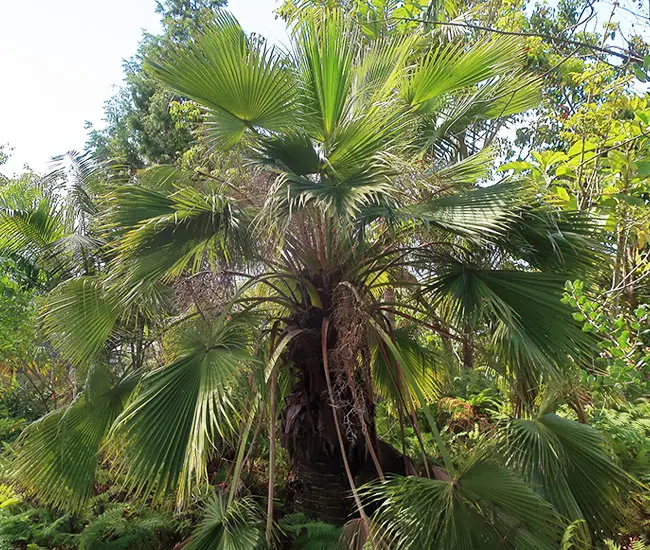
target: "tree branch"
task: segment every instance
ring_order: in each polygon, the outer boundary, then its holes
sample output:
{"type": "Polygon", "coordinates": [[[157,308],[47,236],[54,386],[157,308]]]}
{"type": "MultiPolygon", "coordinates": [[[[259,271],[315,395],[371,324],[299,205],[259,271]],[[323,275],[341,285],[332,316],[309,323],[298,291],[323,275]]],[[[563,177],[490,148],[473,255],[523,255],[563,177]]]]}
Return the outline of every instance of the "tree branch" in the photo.
{"type": "Polygon", "coordinates": [[[643,59],[635,54],[628,52],[619,52],[611,48],[607,48],[579,41],[552,35],[541,33],[517,31],[508,31],[470,23],[431,21],[423,19],[399,17],[391,17],[390,19],[415,22],[440,26],[449,26],[465,28],[503,35],[526,37],[538,37],[553,42],[576,46],[588,49],[616,57],[627,62],[632,61],[636,63],[643,64],[643,59]]]}

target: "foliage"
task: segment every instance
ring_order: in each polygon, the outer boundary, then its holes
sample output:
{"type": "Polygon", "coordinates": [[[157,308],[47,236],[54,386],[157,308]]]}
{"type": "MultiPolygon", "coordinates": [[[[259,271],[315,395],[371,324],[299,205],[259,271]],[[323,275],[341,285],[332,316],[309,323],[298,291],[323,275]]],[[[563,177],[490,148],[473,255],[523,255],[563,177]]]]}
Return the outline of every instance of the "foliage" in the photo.
{"type": "Polygon", "coordinates": [[[283,517],[279,523],[279,530],[289,536],[291,541],[291,547],[300,550],[333,550],[342,547],[340,543],[341,535],[341,529],[331,524],[312,520],[301,513],[295,513],[283,517]]]}
{"type": "Polygon", "coordinates": [[[583,331],[597,334],[600,340],[598,345],[600,350],[599,356],[595,358],[592,367],[582,375],[583,383],[596,391],[602,392],[604,398],[611,402],[626,397],[632,399],[647,396],[650,389],[647,369],[650,362],[650,350],[648,346],[650,332],[647,327],[649,318],[648,307],[644,304],[631,311],[623,311],[616,316],[609,314],[604,303],[598,300],[591,299],[580,280],[567,284],[567,292],[564,300],[575,308],[574,318],[583,324],[583,331]]]}
{"type": "Polygon", "coordinates": [[[605,408],[594,411],[593,424],[610,442],[614,451],[621,462],[621,467],[635,475],[647,485],[650,480],[650,406],[645,398],[628,403],[624,403],[613,409],[605,408]]]}
{"type": "Polygon", "coordinates": [[[55,514],[43,508],[32,508],[14,499],[14,505],[7,500],[0,504],[0,549],[28,548],[35,550],[41,548],[77,549],[82,550],[117,549],[132,550],[140,549],[155,550],[164,550],[174,540],[176,524],[169,517],[154,511],[116,504],[98,516],[90,518],[90,522],[84,525],[84,521],[80,518],[68,515],[55,514]]]}
{"type": "Polygon", "coordinates": [[[262,546],[262,525],[260,513],[255,503],[246,497],[231,503],[222,495],[215,495],[206,502],[203,511],[203,516],[196,529],[188,546],[188,550],[206,550],[210,549],[227,550],[256,550],[262,546]]]}
{"type": "Polygon", "coordinates": [[[193,141],[192,124],[195,120],[191,113],[187,116],[186,100],[166,90],[155,80],[142,70],[142,59],[153,54],[171,43],[181,43],[187,40],[191,31],[200,26],[202,21],[209,20],[217,8],[225,4],[223,0],[165,0],[157,2],[156,12],[160,14],[163,31],[159,36],[145,35],[140,44],[137,56],[124,63],[124,84],[114,96],[106,102],[104,107],[105,127],[101,129],[90,128],[88,146],[99,158],[116,160],[134,168],[140,168],[147,165],[172,163],[180,158],[190,147],[193,141]]]}
{"type": "Polygon", "coordinates": [[[174,531],[174,525],[169,517],[147,509],[132,509],[117,504],[114,508],[107,510],[92,521],[78,536],[78,550],[117,550],[126,549],[161,550],[169,547],[170,540],[168,535],[174,531]]]}
{"type": "Polygon", "coordinates": [[[23,507],[15,513],[9,508],[0,509],[0,548],[11,550],[17,547],[38,548],[50,548],[54,547],[67,548],[74,547],[75,530],[81,528],[72,516],[68,515],[57,517],[47,510],[42,508],[23,507]]]}
{"type": "MultiPolygon", "coordinates": [[[[601,435],[590,426],[563,418],[551,413],[546,413],[533,420],[515,419],[508,422],[502,430],[501,444],[506,456],[506,460],[550,502],[561,515],[571,521],[584,520],[592,535],[599,537],[607,524],[616,516],[621,523],[625,518],[621,507],[621,492],[633,487],[633,481],[612,459],[601,435]]],[[[585,533],[586,541],[591,536],[585,533]]]]}
{"type": "MultiPolygon", "coordinates": [[[[288,50],[249,34],[215,1],[170,0],[159,3],[164,35],[146,38],[129,69],[126,86],[108,109],[109,127],[90,136],[97,156],[68,154],[53,173],[4,179],[0,188],[0,298],[7,307],[0,320],[3,428],[8,445],[1,464],[19,498],[8,490],[0,530],[7,544],[95,548],[163,548],[182,540],[187,549],[326,548],[584,548],[639,544],[648,534],[648,455],[648,204],[648,100],[630,84],[630,67],[602,60],[612,27],[591,34],[581,20],[589,6],[573,0],[527,10],[519,3],[286,1],[279,11],[291,24],[288,50]],[[496,164],[517,153],[521,157],[495,171],[496,164]],[[533,117],[530,131],[513,132],[533,117]]],[[[636,60],[645,46],[639,38],[622,53],[636,60]]]]}
{"type": "Polygon", "coordinates": [[[451,549],[470,548],[496,548],[505,544],[512,548],[556,548],[562,532],[559,520],[549,505],[509,471],[479,457],[475,456],[455,480],[436,480],[412,477],[391,479],[368,490],[368,496],[381,502],[377,523],[382,537],[388,538],[395,547],[417,548],[442,547],[451,549]]]}

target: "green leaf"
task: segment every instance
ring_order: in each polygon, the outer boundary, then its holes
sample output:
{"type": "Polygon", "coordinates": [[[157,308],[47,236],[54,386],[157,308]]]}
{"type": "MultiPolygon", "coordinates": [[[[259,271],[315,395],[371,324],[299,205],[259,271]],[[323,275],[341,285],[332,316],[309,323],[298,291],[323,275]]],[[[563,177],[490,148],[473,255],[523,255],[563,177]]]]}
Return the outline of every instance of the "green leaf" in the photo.
{"type": "Polygon", "coordinates": [[[95,278],[85,277],[66,281],[58,286],[48,297],[43,309],[43,327],[58,352],[75,365],[89,365],[101,352],[115,325],[122,310],[114,297],[108,295],[101,281],[95,278]]]}
{"type": "MultiPolygon", "coordinates": [[[[533,420],[514,419],[506,423],[500,431],[508,462],[520,471],[526,480],[533,484],[544,498],[550,501],[560,513],[571,521],[585,519],[592,533],[600,533],[616,528],[617,522],[623,519],[624,510],[621,506],[621,499],[634,483],[628,475],[616,465],[606,446],[603,438],[593,427],[566,419],[553,414],[546,414],[533,420]]],[[[588,539],[590,533],[584,529],[583,536],[588,539]]]]}
{"type": "Polygon", "coordinates": [[[529,162],[523,161],[514,161],[512,162],[506,163],[500,166],[497,171],[500,172],[505,172],[509,170],[513,170],[515,174],[521,173],[522,171],[531,169],[534,165],[529,162]]]}
{"type": "Polygon", "coordinates": [[[400,382],[395,357],[391,354],[385,357],[379,350],[375,351],[372,369],[373,377],[373,383],[379,395],[390,401],[395,409],[404,407],[409,408],[409,402],[418,403],[418,392],[411,388],[411,384],[417,384],[419,392],[427,402],[433,402],[440,397],[441,381],[437,366],[439,359],[435,357],[431,351],[425,348],[405,329],[396,329],[394,332],[395,346],[401,359],[399,366],[412,397],[403,404],[404,390],[404,384],[400,382]]]}
{"type": "Polygon", "coordinates": [[[475,548],[502,549],[502,538],[514,547],[540,550],[557,548],[562,536],[561,524],[549,504],[533,493],[529,486],[506,469],[482,458],[476,456],[456,479],[447,481],[412,477],[397,477],[364,488],[365,499],[380,505],[376,520],[380,534],[391,542],[391,548],[419,549],[424,548],[444,548],[450,550],[471,550],[475,548]]]}
{"type": "Polygon", "coordinates": [[[107,367],[97,366],[90,373],[86,387],[82,395],[70,405],[46,415],[28,426],[17,443],[12,476],[16,483],[43,502],[56,508],[78,512],[82,510],[93,493],[95,476],[101,446],[112,423],[122,410],[124,403],[135,386],[136,378],[129,377],[114,385],[107,367]]]}
{"type": "Polygon", "coordinates": [[[277,131],[291,127],[295,95],[295,85],[290,72],[286,69],[277,51],[258,38],[247,38],[240,26],[233,16],[225,12],[219,12],[214,23],[207,23],[193,40],[169,46],[161,56],[147,59],[145,66],[156,78],[182,95],[195,100],[208,109],[209,115],[208,123],[213,135],[227,146],[238,142],[248,128],[259,128],[271,131],[277,131]]]}
{"type": "Polygon", "coordinates": [[[243,365],[252,361],[245,349],[250,337],[249,325],[243,319],[225,324],[220,319],[212,326],[191,324],[186,328],[184,349],[170,365],[156,369],[143,378],[133,398],[117,420],[111,432],[110,448],[119,469],[123,473],[126,487],[136,493],[162,498],[171,493],[175,494],[177,506],[183,506],[196,486],[207,481],[207,461],[218,438],[228,438],[238,423],[236,402],[238,389],[248,387],[237,384],[243,365]]]}
{"type": "Polygon", "coordinates": [[[645,71],[644,68],[637,64],[634,64],[633,67],[635,76],[639,81],[644,83],[648,80],[648,76],[645,71]]]}
{"type": "Polygon", "coordinates": [[[555,189],[555,194],[561,201],[568,202],[570,201],[570,197],[567,191],[564,187],[558,186],[555,189]]]}
{"type": "Polygon", "coordinates": [[[479,241],[505,233],[509,225],[517,216],[517,207],[520,203],[519,188],[516,184],[507,183],[489,186],[454,195],[434,199],[415,206],[405,207],[398,211],[398,215],[414,218],[438,228],[479,241]]]}
{"type": "Polygon", "coordinates": [[[434,302],[445,308],[456,326],[492,321],[497,323],[493,333],[493,342],[500,354],[518,374],[534,386],[541,372],[551,377],[557,376],[568,355],[580,359],[588,357],[591,350],[591,341],[580,331],[580,326],[571,319],[570,311],[562,301],[565,277],[548,273],[481,269],[467,263],[451,262],[438,265],[438,274],[430,280],[423,290],[431,295],[434,302]]]}
{"type": "Polygon", "coordinates": [[[262,550],[263,532],[262,514],[255,502],[248,497],[237,500],[229,504],[223,495],[214,495],[206,503],[203,509],[203,516],[192,536],[187,546],[187,550],[262,550]]]}
{"type": "Polygon", "coordinates": [[[641,161],[636,162],[638,174],[642,177],[646,177],[650,176],[650,160],[645,160],[641,161]]]}
{"type": "Polygon", "coordinates": [[[296,30],[296,44],[299,76],[305,120],[311,130],[321,139],[327,140],[338,125],[346,108],[353,79],[354,34],[351,26],[345,22],[341,13],[329,11],[326,15],[313,17],[304,21],[296,30]]]}
{"type": "Polygon", "coordinates": [[[432,48],[416,67],[405,91],[407,101],[412,105],[417,106],[448,93],[475,85],[483,81],[518,69],[521,65],[523,58],[523,49],[520,41],[499,39],[480,42],[467,49],[463,43],[450,43],[432,48]]]}
{"type": "Polygon", "coordinates": [[[222,192],[202,193],[192,187],[184,187],[170,193],[162,189],[154,190],[136,186],[123,186],[112,191],[106,200],[105,227],[112,231],[118,231],[122,236],[118,244],[118,251],[110,282],[126,304],[158,281],[169,281],[188,271],[195,272],[205,268],[206,263],[214,267],[220,263],[241,261],[252,246],[249,233],[250,223],[248,213],[236,204],[232,198],[222,192]]]}

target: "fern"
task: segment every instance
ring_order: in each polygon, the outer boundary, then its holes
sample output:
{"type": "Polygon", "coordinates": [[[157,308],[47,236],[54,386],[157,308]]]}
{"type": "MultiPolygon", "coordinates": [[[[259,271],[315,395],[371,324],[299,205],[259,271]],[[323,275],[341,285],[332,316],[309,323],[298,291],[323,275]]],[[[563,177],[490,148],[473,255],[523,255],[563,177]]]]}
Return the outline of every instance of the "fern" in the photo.
{"type": "Polygon", "coordinates": [[[79,527],[72,516],[66,515],[56,518],[48,510],[41,508],[29,508],[13,513],[8,508],[0,511],[0,550],[7,548],[38,547],[53,548],[74,546],[74,531],[79,527]]]}
{"type": "Polygon", "coordinates": [[[291,548],[298,550],[331,550],[344,549],[340,542],[341,529],[334,525],[310,519],[304,514],[300,513],[296,513],[285,516],[279,523],[281,530],[290,537],[292,544],[291,548]]]}
{"type": "Polygon", "coordinates": [[[150,511],[142,511],[132,514],[123,506],[117,506],[106,511],[89,524],[78,537],[79,550],[155,550],[169,547],[165,543],[171,534],[170,526],[171,522],[168,516],[150,511]]]}

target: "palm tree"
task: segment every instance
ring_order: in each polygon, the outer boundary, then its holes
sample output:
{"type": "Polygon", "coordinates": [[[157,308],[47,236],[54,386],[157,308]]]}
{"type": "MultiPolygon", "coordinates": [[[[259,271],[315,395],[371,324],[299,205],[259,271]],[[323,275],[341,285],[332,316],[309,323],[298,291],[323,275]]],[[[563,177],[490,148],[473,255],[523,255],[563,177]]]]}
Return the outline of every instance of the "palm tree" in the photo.
{"type": "MultiPolygon", "coordinates": [[[[560,378],[569,358],[579,361],[590,345],[561,302],[566,277],[592,270],[600,250],[589,237],[593,227],[585,218],[546,206],[520,181],[506,180],[478,188],[476,182],[488,178],[493,152],[487,148],[460,155],[455,137],[476,122],[512,116],[538,102],[537,82],[523,71],[524,47],[514,39],[485,40],[473,44],[416,33],[367,41],[336,11],[309,16],[294,26],[292,50],[285,52],[243,32],[233,16],[223,13],[190,41],[146,62],[149,71],[172,90],[203,105],[205,135],[217,148],[234,149],[250,161],[250,180],[234,183],[222,174],[186,173],[170,167],[149,168],[127,184],[112,184],[99,203],[96,224],[105,240],[103,272],[73,276],[51,294],[43,319],[55,346],[75,364],[92,365],[86,390],[68,407],[33,424],[20,440],[15,478],[53,505],[81,507],[92,492],[93,474],[100,456],[107,456],[130,492],[187,505],[204,489],[208,462],[219,445],[232,445],[235,459],[229,495],[212,503],[216,524],[206,523],[201,533],[221,530],[238,493],[238,480],[256,422],[268,417],[270,443],[269,518],[273,512],[275,438],[287,449],[296,481],[295,508],[333,522],[344,522],[356,508],[364,522],[373,506],[357,488],[360,482],[413,472],[406,456],[379,440],[374,414],[378,400],[389,402],[402,423],[433,432],[443,466],[435,468],[424,459],[425,477],[406,482],[432,486],[422,502],[452,505],[459,480],[463,491],[457,510],[422,527],[425,541],[446,541],[445,548],[470,547],[479,540],[549,548],[561,533],[555,509],[487,453],[462,466],[448,452],[427,404],[436,398],[437,370],[418,337],[425,332],[464,354],[464,364],[471,369],[474,331],[489,331],[492,356],[513,382],[523,411],[534,401],[542,380],[560,378]],[[190,290],[175,316],[150,325],[150,350],[165,364],[147,371],[145,360],[116,372],[109,353],[119,351],[120,331],[144,310],[150,320],[185,282],[190,290]],[[497,517],[495,532],[458,538],[448,527],[465,517],[468,529],[486,524],[487,508],[497,517]],[[416,410],[424,413],[429,427],[419,426],[416,410]]],[[[391,482],[370,495],[409,509],[419,499],[391,482]]],[[[402,532],[400,525],[381,512],[388,537],[402,532]]],[[[259,517],[244,503],[242,515],[259,517]]]]}

